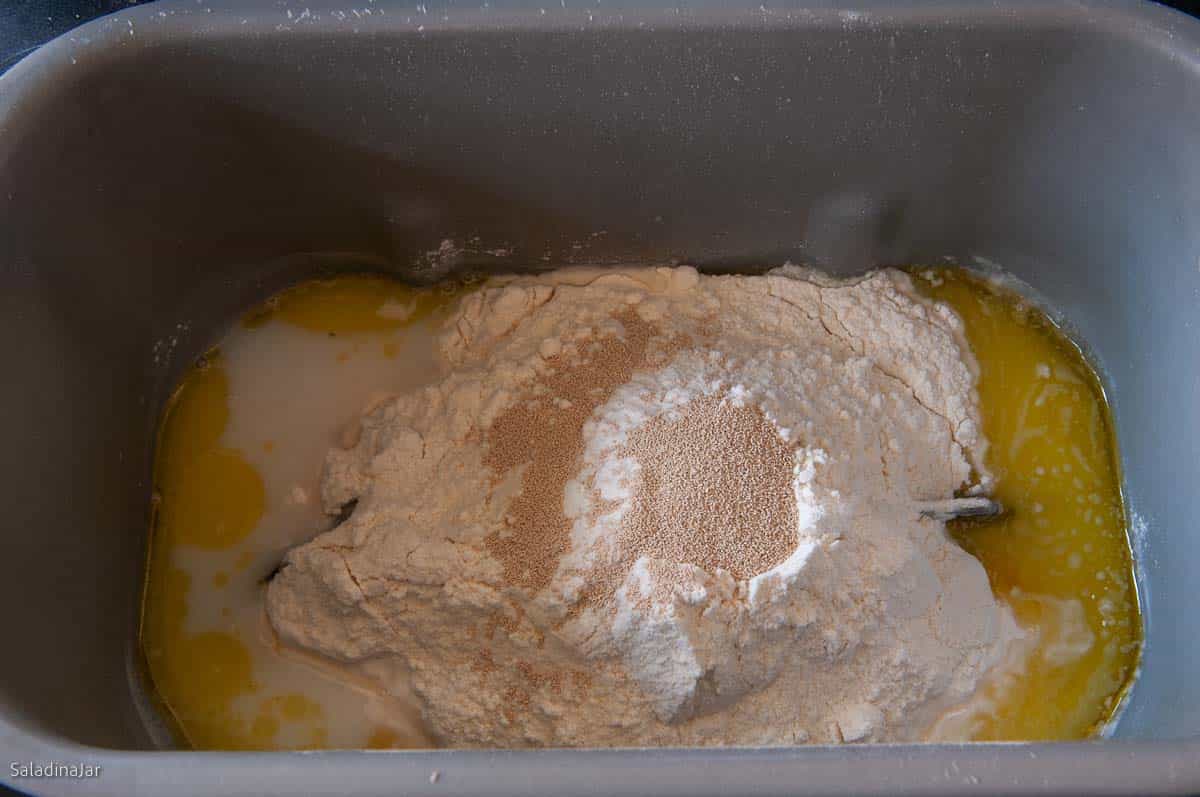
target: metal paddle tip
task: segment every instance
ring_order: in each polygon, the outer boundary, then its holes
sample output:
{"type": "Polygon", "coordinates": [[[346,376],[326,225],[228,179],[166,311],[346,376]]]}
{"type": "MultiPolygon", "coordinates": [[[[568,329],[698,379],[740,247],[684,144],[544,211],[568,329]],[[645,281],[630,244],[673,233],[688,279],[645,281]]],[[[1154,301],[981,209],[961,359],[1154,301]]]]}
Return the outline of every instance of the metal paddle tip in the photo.
{"type": "Polygon", "coordinates": [[[973,518],[979,519],[999,516],[1003,511],[1002,504],[986,497],[965,497],[923,503],[920,507],[919,513],[921,517],[943,522],[960,519],[973,518]]]}

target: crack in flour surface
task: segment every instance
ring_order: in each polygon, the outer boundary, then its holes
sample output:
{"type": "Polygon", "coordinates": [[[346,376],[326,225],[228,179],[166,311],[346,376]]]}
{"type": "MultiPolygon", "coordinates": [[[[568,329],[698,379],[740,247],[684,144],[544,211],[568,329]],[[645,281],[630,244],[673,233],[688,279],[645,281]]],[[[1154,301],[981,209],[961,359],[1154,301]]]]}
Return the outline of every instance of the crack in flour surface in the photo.
{"type": "Polygon", "coordinates": [[[353,500],[356,508],[342,525],[291,551],[267,591],[267,615],[281,641],[369,674],[381,692],[415,690],[431,733],[444,745],[480,747],[755,744],[922,740],[946,717],[960,713],[993,672],[1012,664],[1024,634],[992,592],[982,566],[949,538],[943,523],[920,516],[921,504],[988,488],[973,359],[955,313],[917,295],[906,275],[886,269],[846,283],[788,266],[762,276],[705,276],[686,268],[569,271],[494,280],[461,300],[441,339],[442,378],[427,388],[376,402],[364,412],[354,445],[329,452],[321,489],[325,510],[333,516],[353,500]]]}

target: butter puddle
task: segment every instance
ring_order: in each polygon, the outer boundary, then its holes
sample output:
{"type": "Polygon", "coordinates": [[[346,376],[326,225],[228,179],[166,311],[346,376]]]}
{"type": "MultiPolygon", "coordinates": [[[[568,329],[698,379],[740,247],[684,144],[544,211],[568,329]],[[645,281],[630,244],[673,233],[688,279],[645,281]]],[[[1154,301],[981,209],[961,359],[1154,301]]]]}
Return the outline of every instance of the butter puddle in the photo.
{"type": "Polygon", "coordinates": [[[976,712],[969,737],[978,740],[1044,740],[1084,738],[1099,732],[1115,714],[1136,673],[1141,649],[1141,620],[1134,581],[1127,519],[1121,493],[1119,459],[1111,418],[1098,377],[1073,343],[1044,315],[1007,286],[956,268],[915,271],[916,284],[933,298],[949,303],[964,321],[967,338],[980,365],[979,389],[984,431],[991,442],[987,461],[996,478],[994,496],[1009,510],[997,520],[951,528],[956,539],[985,565],[994,591],[1011,606],[1022,627],[1039,629],[1038,648],[1015,678],[999,672],[987,690],[993,698],[989,708],[976,712]]]}

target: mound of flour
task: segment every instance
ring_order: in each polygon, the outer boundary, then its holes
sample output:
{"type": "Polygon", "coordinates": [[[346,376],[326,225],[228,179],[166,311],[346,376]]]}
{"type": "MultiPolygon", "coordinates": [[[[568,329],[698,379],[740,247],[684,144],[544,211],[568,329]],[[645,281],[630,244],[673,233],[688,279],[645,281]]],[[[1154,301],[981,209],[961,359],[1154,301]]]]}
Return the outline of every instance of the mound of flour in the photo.
{"type": "Polygon", "coordinates": [[[949,539],[943,524],[920,516],[920,504],[987,487],[972,357],[953,311],[917,296],[904,273],[884,270],[847,283],[789,267],[761,276],[701,276],[687,268],[618,271],[574,270],[494,281],[463,299],[442,340],[443,377],[425,390],[380,401],[363,413],[355,444],[328,453],[322,499],[331,515],[356,501],[348,521],[291,552],[266,592],[268,618],[282,641],[366,672],[380,690],[411,688],[420,696],[432,735],[449,746],[683,745],[916,740],[970,696],[1020,633],[1007,609],[995,600],[981,565],[949,539]]]}

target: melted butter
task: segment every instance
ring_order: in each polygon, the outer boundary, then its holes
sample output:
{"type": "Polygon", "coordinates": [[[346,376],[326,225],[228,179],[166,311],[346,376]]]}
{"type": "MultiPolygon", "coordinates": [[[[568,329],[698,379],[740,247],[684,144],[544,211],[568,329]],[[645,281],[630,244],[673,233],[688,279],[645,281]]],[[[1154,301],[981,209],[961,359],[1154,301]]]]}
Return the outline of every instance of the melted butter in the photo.
{"type": "Polygon", "coordinates": [[[963,318],[967,338],[980,365],[979,388],[984,431],[991,444],[986,463],[996,477],[994,495],[1007,510],[999,520],[957,526],[954,537],[983,563],[996,593],[1009,603],[1021,625],[1039,628],[1044,637],[1018,678],[1010,678],[994,698],[993,711],[976,719],[972,736],[977,740],[1079,739],[1095,734],[1112,716],[1136,672],[1140,653],[1141,629],[1114,432],[1102,386],[1081,352],[1046,316],[1013,291],[960,269],[920,270],[917,283],[929,296],[948,303],[963,318]]]}
{"type": "MultiPolygon", "coordinates": [[[[246,328],[253,329],[275,319],[306,330],[339,334],[347,334],[395,330],[424,319],[445,304],[445,298],[459,290],[457,283],[444,289],[415,290],[392,279],[372,276],[360,276],[349,279],[343,277],[308,281],[283,291],[246,315],[242,322],[246,328]]],[[[395,343],[384,342],[384,355],[394,358],[396,350],[395,343]]]]}
{"type": "Polygon", "coordinates": [[[381,727],[374,730],[369,737],[365,745],[366,749],[390,749],[398,746],[399,740],[396,734],[386,727],[381,727]]]}
{"type": "MultiPolygon", "coordinates": [[[[312,281],[283,292],[241,320],[213,354],[187,374],[163,415],[155,471],[158,510],[149,559],[141,642],[155,688],[187,743],[198,749],[379,748],[431,746],[415,720],[396,721],[415,708],[400,697],[382,707],[354,687],[280,653],[261,616],[261,584],[286,549],[321,532],[329,523],[317,506],[322,458],[373,395],[416,388],[432,379],[432,330],[459,289],[415,290],[377,276],[312,281]]],[[[1040,630],[1038,645],[1022,669],[989,686],[990,710],[972,720],[970,736],[977,739],[1066,739],[1090,736],[1109,718],[1137,668],[1140,627],[1111,422],[1098,381],[1079,352],[1046,318],[1015,295],[960,271],[938,269],[917,284],[958,311],[981,367],[980,394],[997,496],[1009,510],[999,521],[956,528],[958,540],[984,563],[996,592],[1009,602],[1022,624],[1040,630]]]]}
{"type": "Polygon", "coordinates": [[[162,453],[156,464],[156,481],[160,503],[158,511],[159,537],[167,545],[192,545],[209,549],[223,549],[235,545],[253,531],[264,511],[264,488],[260,476],[239,451],[223,446],[220,440],[228,421],[228,380],[219,354],[214,352],[185,379],[170,403],[161,435],[160,449],[162,453]]]}
{"type": "Polygon", "coordinates": [[[143,615],[143,646],[149,672],[159,692],[187,739],[198,748],[220,745],[239,750],[248,742],[232,720],[230,708],[233,699],[254,689],[247,649],[234,635],[215,629],[192,634],[185,627],[191,576],[173,563],[172,551],[185,546],[214,550],[232,547],[252,532],[264,510],[264,490],[261,478],[236,450],[224,447],[220,441],[227,422],[227,379],[218,354],[212,353],[187,376],[170,401],[162,424],[155,474],[157,508],[143,615]]]}

